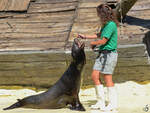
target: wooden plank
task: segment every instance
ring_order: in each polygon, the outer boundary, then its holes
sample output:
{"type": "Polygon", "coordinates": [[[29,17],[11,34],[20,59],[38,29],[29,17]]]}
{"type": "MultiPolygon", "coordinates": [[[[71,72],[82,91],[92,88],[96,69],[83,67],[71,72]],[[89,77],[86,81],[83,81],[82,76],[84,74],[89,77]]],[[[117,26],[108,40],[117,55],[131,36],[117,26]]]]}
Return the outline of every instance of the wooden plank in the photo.
{"type": "Polygon", "coordinates": [[[69,41],[72,41],[74,38],[75,37],[80,33],[83,34],[87,34],[91,35],[96,34],[97,31],[98,33],[98,27],[99,29],[98,22],[87,22],[89,23],[83,22],[84,23],[80,22],[76,22],[78,23],[74,23],[72,29],[72,30],[69,37],[69,41]]]}
{"type": "Polygon", "coordinates": [[[42,17],[42,14],[41,16],[36,18],[36,17],[31,18],[33,17],[29,18],[14,18],[8,19],[10,18],[6,19],[2,19],[1,18],[0,23],[4,23],[8,22],[12,23],[10,22],[23,23],[46,23],[44,22],[49,23],[55,23],[62,22],[60,23],[68,22],[72,22],[72,19],[75,17],[69,16],[68,18],[66,17],[60,17],[62,16],[56,17],[44,17],[46,18],[42,17]]]}
{"type": "MultiPolygon", "coordinates": [[[[71,31],[69,40],[72,40],[78,33],[87,34],[94,34],[96,31],[96,23],[98,27],[98,20],[99,20],[96,13],[96,9],[94,8],[88,8],[91,6],[88,6],[88,5],[90,2],[89,3],[87,2],[82,2],[84,8],[84,3],[86,8],[85,9],[83,8],[78,9],[78,16],[75,20],[75,22],[72,28],[72,33],[71,31]],[[86,23],[90,23],[89,25],[86,23]],[[87,8],[86,5],[86,3],[87,4],[87,8]],[[88,12],[88,16],[87,14],[88,12]],[[92,24],[93,22],[93,26],[92,24]]],[[[135,16],[135,19],[133,16],[133,22],[131,21],[129,21],[130,25],[132,25],[133,26],[128,26],[128,25],[121,29],[124,35],[126,34],[125,38],[126,37],[134,37],[134,35],[142,35],[147,32],[150,27],[149,28],[149,24],[150,20],[149,22],[150,15],[149,15],[150,13],[149,12],[150,10],[142,10],[142,11],[140,10],[136,11],[130,10],[132,11],[129,11],[128,15],[135,16]],[[136,20],[137,22],[134,21],[136,20]]],[[[118,31],[120,31],[120,28],[118,28],[118,31]]],[[[140,42],[139,40],[135,42],[140,42]]]]}
{"type": "Polygon", "coordinates": [[[30,3],[30,0],[1,0],[0,3],[0,11],[27,11],[29,3],[30,3]]]}
{"type": "Polygon", "coordinates": [[[30,41],[32,42],[19,42],[21,43],[16,42],[16,43],[7,42],[3,43],[5,42],[1,42],[0,51],[16,51],[20,50],[18,51],[25,50],[54,50],[56,49],[63,50],[65,45],[65,42],[46,42],[48,41],[44,42],[34,42],[30,41]]]}
{"type": "Polygon", "coordinates": [[[73,24],[71,22],[61,23],[21,23],[10,22],[6,23],[0,23],[0,29],[1,29],[16,28],[14,29],[18,28],[16,29],[31,29],[46,28],[50,28],[48,29],[52,28],[65,27],[69,27],[73,24]]]}
{"type": "MultiPolygon", "coordinates": [[[[66,22],[64,23],[72,22],[72,20],[74,17],[74,11],[68,11],[66,12],[49,13],[44,13],[40,14],[42,13],[30,14],[15,14],[11,15],[11,18],[5,18],[0,19],[0,23],[20,23],[18,24],[25,23],[46,23],[44,22],[49,23],[56,23],[60,22],[62,23],[66,22]]],[[[5,17],[5,16],[4,14],[3,17],[5,17]]],[[[7,14],[6,16],[7,17],[7,14]]]]}
{"type": "Polygon", "coordinates": [[[71,22],[73,18],[74,17],[67,17],[69,18],[63,17],[48,17],[50,18],[46,17],[48,18],[44,17],[46,18],[38,17],[40,18],[36,17],[38,18],[29,18],[23,19],[25,18],[21,18],[15,19],[17,18],[7,19],[2,19],[1,18],[0,23],[8,22],[12,23],[10,22],[23,23],[44,23],[44,22],[48,23],[52,23],[65,22],[71,22]]]}
{"type": "Polygon", "coordinates": [[[131,9],[131,11],[144,10],[150,10],[150,4],[149,6],[150,3],[150,2],[148,3],[136,5],[135,3],[135,7],[134,5],[131,9]]]}
{"type": "Polygon", "coordinates": [[[29,3],[30,3],[30,0],[9,0],[8,5],[6,11],[27,11],[29,3]]]}
{"type": "Polygon", "coordinates": [[[78,11],[78,13],[86,13],[84,14],[88,13],[91,13],[96,14],[97,12],[96,13],[96,8],[79,8],[78,11]]]}
{"type": "MultiPolygon", "coordinates": [[[[139,42],[141,43],[142,38],[141,36],[137,36],[137,37],[141,38],[137,41],[136,40],[136,35],[142,35],[146,33],[149,29],[148,27],[150,27],[150,23],[149,25],[147,21],[147,25],[146,23],[144,24],[142,24],[142,23],[137,26],[138,25],[124,25],[120,28],[119,26],[118,30],[118,34],[120,34],[120,30],[124,37],[126,37],[128,41],[132,38],[130,37],[133,37],[132,41],[133,39],[132,43],[134,43],[134,42],[134,38],[136,42],[135,43],[139,42]]],[[[76,37],[78,33],[85,34],[96,34],[97,31],[98,33],[100,26],[99,28],[98,23],[94,22],[96,23],[93,22],[89,23],[85,23],[79,22],[81,23],[77,22],[79,23],[74,23],[73,28],[72,26],[72,31],[71,31],[69,40],[71,41],[75,38],[73,37],[76,37]]]]}
{"type": "Polygon", "coordinates": [[[60,38],[67,38],[68,34],[68,32],[56,33],[43,33],[45,34],[37,33],[15,33],[11,32],[13,33],[9,33],[1,34],[0,36],[0,40],[15,40],[16,39],[17,40],[22,39],[26,39],[27,40],[37,38],[35,39],[39,39],[42,38],[40,39],[44,38],[42,39],[46,38],[45,39],[49,38],[50,40],[53,39],[54,39],[54,41],[58,40],[58,41],[63,39],[60,38]]]}
{"type": "Polygon", "coordinates": [[[38,33],[42,34],[47,33],[60,33],[68,31],[69,32],[70,31],[70,27],[57,27],[55,28],[41,28],[43,29],[39,28],[35,28],[35,29],[30,28],[26,29],[18,28],[14,29],[16,28],[2,29],[1,29],[0,33],[4,34],[5,33],[9,33],[13,32],[14,33],[38,33]]]}
{"type": "Polygon", "coordinates": [[[52,3],[50,4],[54,3],[53,4],[59,3],[63,3],[74,2],[78,2],[78,0],[36,0],[36,3],[52,3]]]}
{"type": "Polygon", "coordinates": [[[79,4],[79,8],[95,8],[99,5],[103,3],[104,2],[98,1],[94,2],[92,1],[90,2],[82,2],[79,4]]]}
{"type": "Polygon", "coordinates": [[[98,20],[99,22],[99,18],[97,17],[96,10],[95,8],[84,8],[86,9],[79,8],[78,10],[78,14],[73,25],[72,30],[69,37],[69,41],[71,41],[75,38],[73,37],[76,37],[78,33],[85,34],[95,34],[98,29],[99,25],[98,20]]]}
{"type": "Polygon", "coordinates": [[[80,0],[81,3],[88,2],[103,2],[103,0],[80,0]]]}
{"type": "Polygon", "coordinates": [[[64,3],[58,4],[60,3],[56,4],[41,4],[31,3],[30,7],[29,8],[28,13],[32,13],[47,12],[58,12],[62,11],[60,12],[66,11],[75,10],[77,6],[77,5],[76,1],[74,4],[74,2],[72,3],[64,3]]]}
{"type": "Polygon", "coordinates": [[[83,9],[78,9],[78,13],[76,19],[75,17],[75,22],[86,22],[84,23],[89,22],[93,22],[93,23],[97,21],[98,23],[99,18],[97,16],[96,8],[87,8],[83,9]],[[87,14],[88,12],[88,16],[87,14]]]}
{"type": "Polygon", "coordinates": [[[3,19],[4,18],[5,19],[9,17],[12,18],[16,18],[16,19],[20,18],[24,19],[22,18],[26,19],[24,18],[32,18],[30,17],[35,18],[39,18],[41,15],[44,19],[45,16],[45,18],[50,17],[48,18],[53,17],[68,17],[68,16],[72,17],[74,15],[74,11],[68,11],[66,12],[60,12],[46,13],[41,13],[43,14],[39,13],[32,13],[30,14],[26,13],[22,13],[12,12],[14,13],[8,12],[7,13],[1,12],[0,14],[0,18],[3,19]]]}
{"type": "Polygon", "coordinates": [[[4,12],[0,12],[0,19],[1,19],[5,18],[3,19],[9,18],[13,18],[14,15],[19,15],[23,17],[24,17],[28,14],[26,14],[15,12],[11,13],[13,12],[6,12],[8,13],[4,12]]]}
{"type": "Polygon", "coordinates": [[[43,13],[29,14],[16,14],[12,16],[12,18],[5,19],[1,19],[0,22],[2,25],[0,28],[1,29],[0,40],[1,45],[0,48],[1,48],[0,51],[18,51],[24,50],[28,51],[33,50],[64,50],[68,36],[72,23],[71,23],[73,18],[74,12],[75,11],[66,11],[68,12],[50,13],[52,14],[48,13],[41,14],[43,13]]]}
{"type": "Polygon", "coordinates": [[[36,13],[36,14],[34,13],[28,14],[29,13],[25,14],[20,14],[12,16],[15,18],[20,18],[20,16],[24,16],[26,18],[42,18],[40,17],[44,18],[57,17],[62,17],[60,16],[65,17],[73,16],[74,15],[74,11],[68,11],[66,12],[60,12],[46,13],[36,13]]]}
{"type": "Polygon", "coordinates": [[[52,41],[57,42],[55,41],[61,42],[65,42],[67,40],[67,36],[69,35],[63,35],[65,36],[61,35],[56,36],[58,35],[54,36],[49,36],[45,37],[41,36],[42,37],[32,37],[34,36],[30,37],[26,37],[20,38],[22,37],[17,38],[11,37],[3,37],[1,38],[0,36],[0,43],[5,43],[10,42],[14,43],[27,42],[48,42],[49,41],[54,42],[52,41]]]}
{"type": "Polygon", "coordinates": [[[75,20],[75,22],[81,22],[79,23],[86,22],[84,23],[90,22],[94,22],[92,23],[100,21],[99,20],[99,18],[94,14],[90,13],[89,12],[87,16],[87,14],[83,14],[82,16],[82,14],[78,14],[78,16],[75,20]]]}
{"type": "Polygon", "coordinates": [[[35,37],[21,38],[7,37],[0,38],[0,43],[5,43],[9,42],[10,44],[10,42],[13,43],[18,43],[22,42],[20,43],[27,42],[25,43],[36,42],[57,42],[55,41],[60,42],[65,42],[67,40],[67,36],[65,35],[66,36],[49,37],[51,36],[47,37],[35,37]]]}
{"type": "Polygon", "coordinates": [[[149,4],[150,2],[150,0],[138,0],[133,7],[136,6],[145,4],[149,4]]]}
{"type": "Polygon", "coordinates": [[[9,0],[0,0],[0,11],[5,11],[6,8],[9,0]]]}
{"type": "Polygon", "coordinates": [[[9,25],[5,23],[0,23],[0,29],[8,29],[9,27],[9,25]]]}
{"type": "Polygon", "coordinates": [[[145,18],[150,16],[150,10],[139,10],[137,11],[129,11],[128,14],[129,15],[137,17],[141,17],[144,18],[145,16],[145,18]]]}
{"type": "Polygon", "coordinates": [[[16,40],[12,38],[9,39],[9,38],[5,40],[4,39],[0,39],[0,42],[1,46],[6,45],[10,46],[8,45],[13,46],[14,43],[14,47],[16,45],[25,44],[25,45],[29,44],[29,46],[32,42],[33,44],[33,45],[30,46],[34,46],[34,44],[35,42],[35,45],[39,45],[37,44],[41,42],[41,44],[47,43],[50,44],[48,43],[53,43],[57,45],[57,42],[60,43],[64,44],[65,43],[64,39],[65,41],[65,37],[61,37],[61,38],[57,40],[58,39],[54,40],[52,39],[54,38],[36,38],[38,39],[34,38],[27,40],[29,39],[20,39],[16,40]],[[18,43],[20,44],[17,44],[18,43]]]}

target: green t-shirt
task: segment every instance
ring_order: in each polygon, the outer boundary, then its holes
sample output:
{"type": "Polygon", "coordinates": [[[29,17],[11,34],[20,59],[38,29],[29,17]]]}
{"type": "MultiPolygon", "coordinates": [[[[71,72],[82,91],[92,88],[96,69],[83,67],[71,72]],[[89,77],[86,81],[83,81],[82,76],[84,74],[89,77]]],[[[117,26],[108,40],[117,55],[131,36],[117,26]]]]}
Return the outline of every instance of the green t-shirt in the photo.
{"type": "Polygon", "coordinates": [[[107,44],[101,45],[99,46],[99,50],[110,50],[114,52],[117,51],[117,40],[118,36],[117,27],[116,23],[112,21],[110,21],[105,24],[107,25],[104,25],[104,26],[101,30],[100,40],[101,39],[104,37],[108,39],[109,40],[105,43],[107,44]]]}

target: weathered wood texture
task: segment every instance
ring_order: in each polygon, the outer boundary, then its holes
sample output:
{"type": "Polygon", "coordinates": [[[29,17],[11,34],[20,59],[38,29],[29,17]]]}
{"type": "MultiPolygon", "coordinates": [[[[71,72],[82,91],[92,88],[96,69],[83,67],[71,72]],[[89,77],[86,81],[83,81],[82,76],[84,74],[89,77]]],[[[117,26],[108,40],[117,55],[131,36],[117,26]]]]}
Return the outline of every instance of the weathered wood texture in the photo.
{"type": "Polygon", "coordinates": [[[30,3],[30,0],[0,0],[0,11],[27,11],[29,3],[30,3]]]}
{"type": "Polygon", "coordinates": [[[29,8],[28,13],[32,13],[47,12],[54,12],[67,11],[74,10],[76,8],[77,4],[77,2],[72,2],[74,3],[69,2],[71,3],[62,3],[54,4],[50,3],[52,4],[46,3],[48,4],[42,3],[44,4],[40,3],[31,3],[30,7],[29,8]]]}
{"type": "Polygon", "coordinates": [[[89,0],[87,1],[81,0],[78,8],[77,11],[78,12],[76,16],[75,21],[72,28],[72,31],[71,31],[69,40],[71,41],[75,38],[73,37],[76,37],[78,33],[87,34],[91,34],[96,33],[96,29],[97,30],[99,26],[98,21],[99,20],[96,13],[96,7],[100,4],[104,2],[96,0],[95,1],[89,0]]]}
{"type": "MultiPolygon", "coordinates": [[[[150,3],[150,0],[142,1],[144,0],[140,0],[135,3],[135,4],[130,10],[127,15],[122,26],[118,28],[119,38],[119,44],[127,44],[142,43],[143,38],[145,33],[149,31],[150,27],[150,8],[148,4],[150,3]]],[[[96,10],[96,6],[97,6],[105,1],[98,1],[96,0],[92,2],[91,0],[86,1],[84,0],[80,0],[83,1],[79,4],[78,13],[73,26],[72,28],[72,32],[70,33],[70,37],[69,39],[71,42],[78,33],[85,34],[94,34],[99,31],[100,26],[99,23],[99,18],[97,17],[96,10]],[[91,5],[91,1],[92,3],[94,5],[91,5]]]]}
{"type": "Polygon", "coordinates": [[[36,3],[54,3],[52,4],[61,3],[69,3],[72,2],[70,3],[74,2],[78,2],[80,0],[36,0],[36,3]]]}
{"type": "MultiPolygon", "coordinates": [[[[30,2],[29,8],[27,12],[21,13],[16,12],[12,13],[11,12],[5,13],[7,12],[1,12],[0,15],[0,51],[15,51],[20,50],[18,51],[25,50],[60,50],[64,51],[68,41],[68,38],[74,19],[76,8],[78,4],[77,0],[70,0],[72,1],[64,0],[57,0],[54,4],[54,1],[50,0],[38,0],[34,2],[30,2]]],[[[10,2],[8,1],[8,3],[12,3],[10,2]]],[[[12,1],[13,2],[16,0],[12,1]]]]}
{"type": "MultiPolygon", "coordinates": [[[[25,0],[22,2],[23,6],[27,6],[27,1],[31,3],[28,7],[27,13],[23,13],[19,14],[18,12],[11,13],[11,12],[5,13],[7,12],[1,12],[0,15],[0,51],[11,50],[9,51],[16,50],[46,50],[50,49],[59,48],[63,50],[67,47],[71,46],[67,46],[68,42],[73,40],[77,35],[78,33],[87,34],[94,34],[99,31],[100,26],[99,23],[99,19],[96,13],[96,7],[100,4],[106,2],[103,0],[35,0],[34,2],[30,2],[30,0],[25,0]],[[47,41],[47,46],[51,45],[53,46],[47,47],[42,47],[45,41],[47,41]],[[55,47],[60,44],[61,46],[55,47]],[[41,45],[40,43],[41,40],[41,45]]],[[[141,43],[143,37],[145,33],[149,31],[150,27],[150,8],[149,6],[150,0],[143,1],[139,0],[136,3],[128,13],[128,15],[124,21],[124,24],[118,30],[120,35],[119,38],[119,44],[124,44],[141,43]]],[[[1,7],[9,4],[15,8],[19,8],[21,4],[17,3],[23,0],[12,0],[11,2],[8,0],[1,0],[0,4],[0,10],[5,9],[1,7]]],[[[90,42],[86,41],[87,44],[90,42]]]]}

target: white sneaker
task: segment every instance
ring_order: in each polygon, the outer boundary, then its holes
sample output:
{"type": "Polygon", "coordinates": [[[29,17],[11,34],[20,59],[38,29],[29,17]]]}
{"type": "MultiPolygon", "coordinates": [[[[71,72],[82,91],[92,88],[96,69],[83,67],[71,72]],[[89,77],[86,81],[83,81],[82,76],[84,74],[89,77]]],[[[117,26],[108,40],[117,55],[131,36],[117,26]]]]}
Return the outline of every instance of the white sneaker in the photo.
{"type": "Polygon", "coordinates": [[[105,110],[105,103],[101,101],[98,101],[95,105],[91,105],[91,109],[96,109],[105,110]]]}

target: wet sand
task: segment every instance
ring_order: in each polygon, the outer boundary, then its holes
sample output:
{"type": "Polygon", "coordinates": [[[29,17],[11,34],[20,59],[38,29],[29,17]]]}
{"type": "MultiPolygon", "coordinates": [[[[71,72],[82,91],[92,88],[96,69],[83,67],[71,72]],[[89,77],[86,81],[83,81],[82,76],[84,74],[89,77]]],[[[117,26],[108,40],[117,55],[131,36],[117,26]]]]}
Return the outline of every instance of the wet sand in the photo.
{"type": "MultiPolygon", "coordinates": [[[[146,84],[142,85],[135,82],[129,81],[127,82],[119,84],[116,84],[116,87],[118,95],[118,102],[119,106],[118,113],[147,113],[143,109],[146,105],[150,105],[150,84],[146,84]]],[[[20,99],[27,96],[36,94],[42,92],[36,92],[32,90],[28,89],[12,90],[0,89],[0,113],[40,113],[79,113],[79,111],[73,111],[67,108],[59,109],[27,109],[21,108],[5,111],[1,110],[6,107],[7,107],[17,101],[16,100],[16,99],[20,99]]],[[[86,112],[82,112],[85,113],[111,113],[109,112],[101,112],[98,110],[91,110],[89,106],[95,103],[96,103],[96,99],[95,92],[94,88],[89,88],[87,89],[81,89],[80,92],[80,98],[81,102],[84,106],[86,108],[86,112]]],[[[117,113],[115,112],[110,112],[113,113],[117,113]]],[[[105,87],[105,91],[106,93],[106,89],[105,87]]],[[[147,111],[148,112],[150,112],[150,110],[147,111]]],[[[148,108],[150,109],[150,107],[148,108]]]]}

